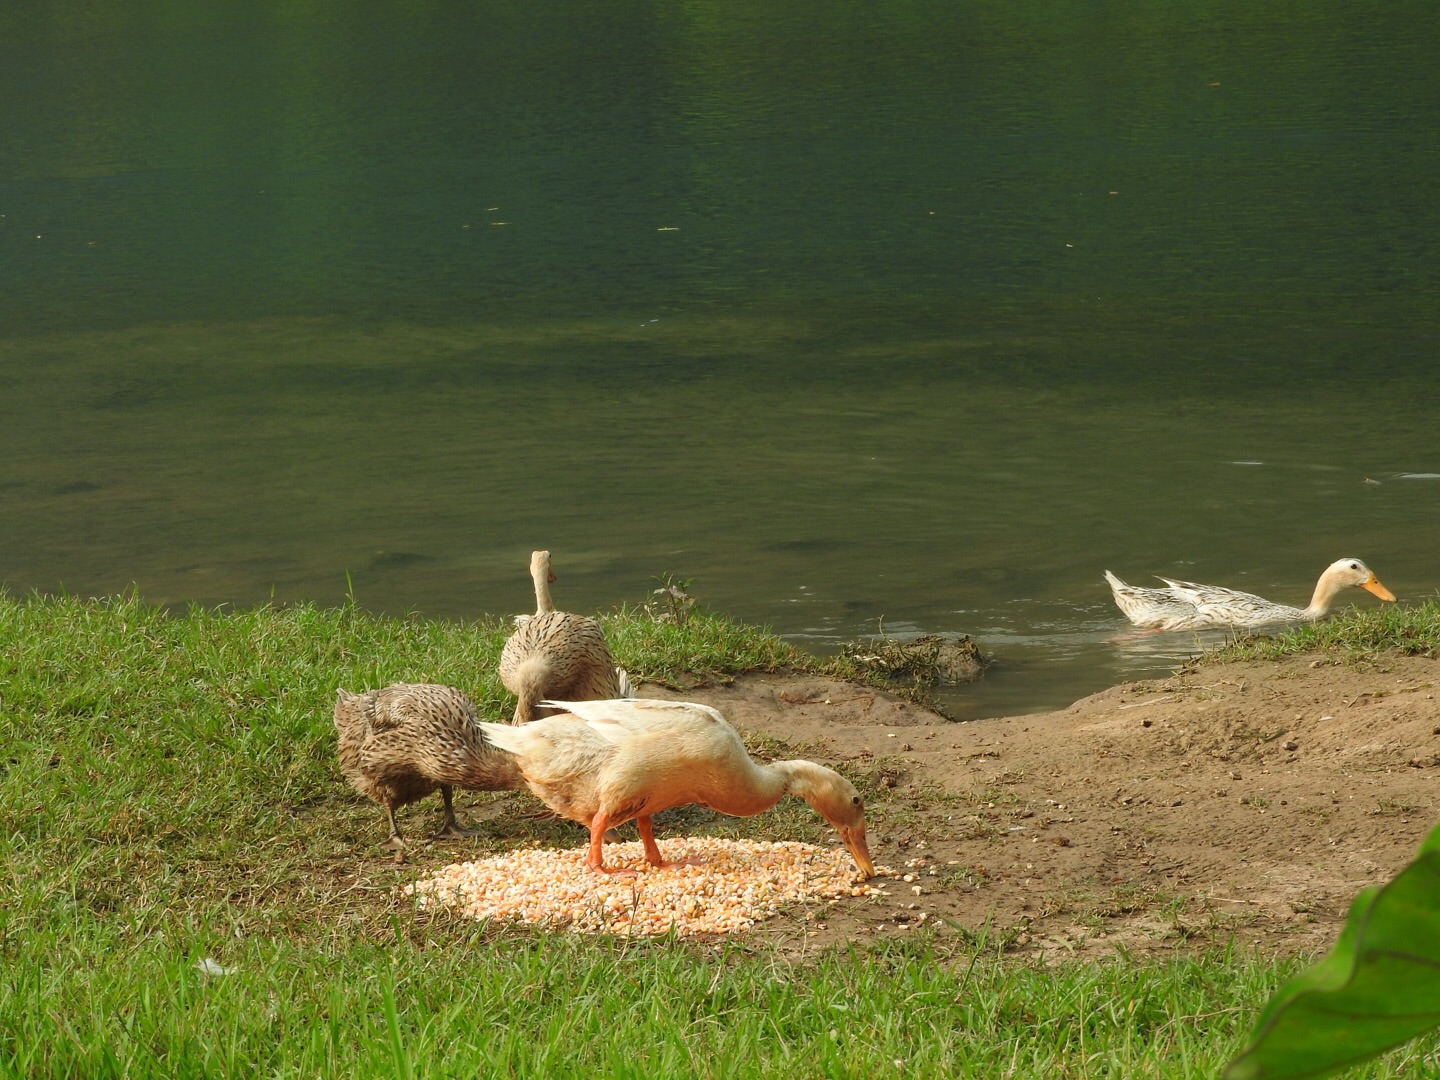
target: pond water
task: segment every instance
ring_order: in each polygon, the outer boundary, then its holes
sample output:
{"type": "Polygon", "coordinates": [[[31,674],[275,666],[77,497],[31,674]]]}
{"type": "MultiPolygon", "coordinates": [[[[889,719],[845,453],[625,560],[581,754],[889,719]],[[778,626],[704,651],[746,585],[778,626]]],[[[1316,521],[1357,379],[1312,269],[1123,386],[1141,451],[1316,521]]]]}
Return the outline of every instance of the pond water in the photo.
{"type": "Polygon", "coordinates": [[[1339,13],[1233,3],[1060,13],[1051,5],[585,4],[395,3],[380,11],[339,3],[249,5],[246,14],[86,2],[7,5],[0,18],[0,578],[9,590],[105,594],[135,586],[153,603],[248,604],[302,598],[462,620],[532,607],[526,564],[534,546],[555,552],[557,604],[584,612],[642,599],[664,573],[688,580],[701,603],[825,653],[858,636],[969,633],[998,661],[985,680],[948,697],[955,715],[976,717],[1057,707],[1118,680],[1163,672],[1197,649],[1193,634],[1128,640],[1101,576],[1180,575],[1304,604],[1321,568],[1342,555],[1363,557],[1403,602],[1432,597],[1440,452],[1435,435],[1440,145],[1440,9],[1421,3],[1355,4],[1339,13]]]}

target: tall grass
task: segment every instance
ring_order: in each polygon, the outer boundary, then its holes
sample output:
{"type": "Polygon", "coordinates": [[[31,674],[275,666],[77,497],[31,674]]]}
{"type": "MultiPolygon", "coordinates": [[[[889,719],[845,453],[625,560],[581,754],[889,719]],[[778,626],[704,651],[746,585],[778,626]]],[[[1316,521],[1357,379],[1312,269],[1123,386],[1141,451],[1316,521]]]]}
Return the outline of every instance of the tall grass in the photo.
{"type": "MultiPolygon", "coordinates": [[[[1239,1044],[1253,1012],[1291,967],[1223,953],[1169,961],[1038,966],[1006,957],[982,938],[958,934],[807,953],[768,944],[763,934],[716,944],[632,942],[513,930],[417,911],[397,890],[420,873],[381,856],[382,816],[339,778],[330,715],[336,686],[364,688],[406,678],[462,686],[488,716],[505,717],[511,706],[493,674],[507,626],[370,617],[352,607],[323,611],[306,605],[168,615],[130,596],[106,600],[0,598],[0,1076],[434,1076],[438,1075],[655,1076],[1194,1076],[1212,1074],[1239,1044]]],[[[806,659],[769,633],[702,614],[677,627],[624,611],[604,617],[618,660],[640,675],[668,677],[800,664],[806,659]]],[[[527,822],[508,806],[530,808],[523,794],[466,795],[461,814],[490,814],[474,854],[516,845],[549,827],[559,842],[579,842],[572,825],[527,822]]],[[[780,821],[763,816],[742,825],[762,832],[780,821]]]]}

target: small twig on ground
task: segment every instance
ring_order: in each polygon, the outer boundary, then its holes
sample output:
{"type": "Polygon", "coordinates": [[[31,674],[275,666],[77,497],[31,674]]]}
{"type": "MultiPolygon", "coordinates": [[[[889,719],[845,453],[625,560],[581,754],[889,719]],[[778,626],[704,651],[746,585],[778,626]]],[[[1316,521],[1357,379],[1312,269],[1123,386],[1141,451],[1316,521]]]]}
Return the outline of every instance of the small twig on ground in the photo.
{"type": "Polygon", "coordinates": [[[799,705],[822,704],[835,704],[856,701],[866,701],[873,704],[874,696],[864,694],[841,698],[798,698],[782,693],[778,695],[780,700],[788,704],[799,705]]]}
{"type": "Polygon", "coordinates": [[[1118,706],[1122,710],[1145,706],[1172,701],[1178,699],[1178,695],[1174,694],[1168,694],[1144,701],[1125,704],[1118,706]]]}

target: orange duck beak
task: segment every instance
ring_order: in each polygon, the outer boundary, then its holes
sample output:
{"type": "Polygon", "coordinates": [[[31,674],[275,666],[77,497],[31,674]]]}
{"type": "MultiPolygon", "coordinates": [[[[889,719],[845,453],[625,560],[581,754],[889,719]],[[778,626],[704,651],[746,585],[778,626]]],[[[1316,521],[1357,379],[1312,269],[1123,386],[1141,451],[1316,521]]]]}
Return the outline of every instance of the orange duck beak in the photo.
{"type": "Polygon", "coordinates": [[[1394,594],[1384,586],[1372,572],[1367,580],[1360,584],[1362,588],[1384,601],[1396,601],[1394,594]]]}
{"type": "Polygon", "coordinates": [[[838,831],[846,847],[859,869],[866,879],[875,876],[875,870],[869,854],[866,834],[864,824],[851,827],[838,827],[838,831]]]}

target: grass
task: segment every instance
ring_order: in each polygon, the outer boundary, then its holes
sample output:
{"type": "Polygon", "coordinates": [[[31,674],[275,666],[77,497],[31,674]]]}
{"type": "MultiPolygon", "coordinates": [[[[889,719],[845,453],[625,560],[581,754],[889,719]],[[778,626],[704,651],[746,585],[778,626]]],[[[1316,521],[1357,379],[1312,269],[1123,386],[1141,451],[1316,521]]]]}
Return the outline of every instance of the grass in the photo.
{"type": "MultiPolygon", "coordinates": [[[[719,943],[593,939],[496,927],[416,910],[396,890],[418,874],[379,854],[383,815],[339,779],[330,714],[336,685],[357,689],[407,678],[462,686],[487,716],[505,717],[511,706],[493,674],[507,626],[373,618],[352,607],[323,610],[304,605],[169,615],[137,599],[0,598],[0,1077],[579,1075],[728,1077],[899,1075],[1120,1077],[1213,1075],[1239,1044],[1257,1008],[1294,966],[1217,951],[1186,959],[1041,966],[1009,956],[983,929],[937,937],[921,929],[898,941],[811,951],[772,944],[763,934],[719,943]]],[[[624,610],[603,618],[619,662],[644,677],[679,680],[814,663],[770,633],[697,612],[677,626],[624,610]]],[[[488,814],[477,855],[529,841],[577,845],[576,826],[524,819],[525,795],[466,793],[461,816],[488,814]]],[[[816,816],[790,799],[789,811],[709,823],[720,834],[826,837],[816,816]]],[[[424,803],[403,813],[414,823],[437,809],[424,803]]],[[[1395,1075],[1395,1057],[1365,1075],[1395,1075]]]]}
{"type": "Polygon", "coordinates": [[[1396,653],[1432,657],[1440,656],[1440,601],[1432,600],[1418,605],[1387,604],[1377,608],[1356,608],[1323,622],[1298,627],[1273,637],[1247,635],[1238,638],[1230,644],[1207,654],[1201,659],[1217,661],[1250,660],[1276,660],[1297,655],[1318,653],[1346,662],[1361,662],[1396,653]]]}
{"type": "Polygon", "coordinates": [[[932,942],[858,955],[835,951],[795,966],[740,948],[704,954],[669,943],[624,947],[612,942],[527,938],[501,948],[478,932],[437,948],[377,944],[323,952],[281,940],[255,941],[231,948],[224,974],[206,975],[185,951],[194,942],[159,940],[119,957],[64,956],[2,975],[3,1067],[9,1075],[162,1076],[207,1075],[328,1076],[480,1075],[709,1077],[906,1075],[955,1076],[1210,1076],[1241,1035],[1255,1003],[1272,989],[1278,970],[1219,954],[1164,965],[1092,964],[1053,970],[936,950],[932,942]]]}

